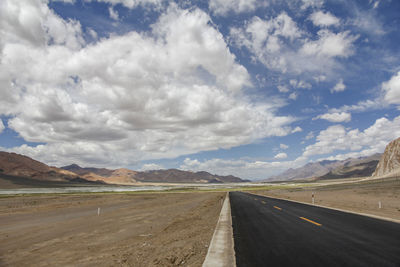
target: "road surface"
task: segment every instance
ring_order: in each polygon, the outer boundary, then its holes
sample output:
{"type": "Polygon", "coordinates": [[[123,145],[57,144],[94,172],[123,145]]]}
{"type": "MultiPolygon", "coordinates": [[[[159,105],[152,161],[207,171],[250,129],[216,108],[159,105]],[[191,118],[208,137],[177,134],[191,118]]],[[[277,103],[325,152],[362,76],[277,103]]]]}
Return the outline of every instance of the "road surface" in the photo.
{"type": "Polygon", "coordinates": [[[235,250],[237,266],[321,266],[325,267],[332,266],[400,266],[400,224],[349,213],[283,200],[265,197],[239,192],[231,192],[230,197],[235,250]]]}

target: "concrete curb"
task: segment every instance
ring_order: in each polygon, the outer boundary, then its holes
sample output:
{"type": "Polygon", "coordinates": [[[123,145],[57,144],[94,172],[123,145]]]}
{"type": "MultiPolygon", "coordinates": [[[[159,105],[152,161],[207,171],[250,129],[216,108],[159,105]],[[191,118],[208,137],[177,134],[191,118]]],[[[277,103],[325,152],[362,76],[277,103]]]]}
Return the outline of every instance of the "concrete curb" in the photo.
{"type": "Polygon", "coordinates": [[[363,213],[336,208],[315,204],[314,205],[310,203],[293,200],[291,200],[283,198],[275,197],[264,195],[249,193],[251,194],[259,196],[267,197],[276,199],[289,201],[302,204],[306,204],[306,205],[319,207],[329,209],[343,212],[353,214],[360,215],[373,218],[391,222],[398,223],[400,224],[400,220],[380,216],[371,214],[363,213]]]}
{"type": "Polygon", "coordinates": [[[205,267],[216,267],[214,266],[223,267],[223,266],[230,267],[235,267],[236,265],[234,246],[233,235],[232,223],[230,203],[229,198],[229,192],[227,192],[215,230],[213,236],[211,240],[207,254],[202,266],[205,267]]]}

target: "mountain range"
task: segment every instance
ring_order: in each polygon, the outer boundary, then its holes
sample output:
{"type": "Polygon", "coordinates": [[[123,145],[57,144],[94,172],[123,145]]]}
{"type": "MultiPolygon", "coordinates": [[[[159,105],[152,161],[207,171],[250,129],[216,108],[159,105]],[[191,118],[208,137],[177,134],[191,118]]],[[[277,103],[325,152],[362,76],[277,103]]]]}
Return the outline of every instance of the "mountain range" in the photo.
{"type": "Polygon", "coordinates": [[[238,182],[242,182],[247,181],[231,175],[226,176],[214,175],[204,171],[194,172],[175,169],[170,169],[152,170],[143,172],[126,169],[118,169],[114,170],[102,168],[83,168],[75,164],[62,167],[62,169],[75,173],[87,180],[94,181],[103,181],[108,183],[121,184],[125,184],[141,182],[157,182],[182,183],[186,182],[195,183],[215,183],[238,182]]]}
{"type": "Polygon", "coordinates": [[[135,171],[123,168],[118,169],[94,168],[83,168],[75,164],[60,168],[49,166],[26,156],[14,153],[0,152],[0,185],[7,183],[8,185],[13,182],[27,183],[31,184],[35,182],[42,185],[46,182],[70,184],[74,183],[103,184],[111,184],[130,185],[148,182],[181,183],[216,183],[239,182],[247,182],[241,178],[230,175],[226,176],[215,175],[204,171],[196,172],[186,171],[175,169],[144,171],[146,172],[135,171]]]}
{"type": "Polygon", "coordinates": [[[309,163],[299,168],[293,169],[289,169],[278,175],[270,177],[264,181],[284,181],[295,180],[310,179],[314,180],[347,178],[354,177],[364,177],[371,176],[377,165],[382,154],[378,153],[368,157],[352,158],[344,160],[325,160],[317,162],[309,163]]]}

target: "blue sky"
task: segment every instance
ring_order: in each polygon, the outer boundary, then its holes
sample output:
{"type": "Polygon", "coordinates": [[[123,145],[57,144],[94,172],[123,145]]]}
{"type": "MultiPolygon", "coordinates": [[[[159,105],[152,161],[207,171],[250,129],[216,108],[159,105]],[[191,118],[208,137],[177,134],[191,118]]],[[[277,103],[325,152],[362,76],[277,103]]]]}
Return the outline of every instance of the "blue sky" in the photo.
{"type": "Polygon", "coordinates": [[[169,1],[160,0],[22,1],[5,0],[0,5],[1,56],[0,69],[0,150],[17,152],[55,166],[77,163],[83,166],[124,167],[140,170],[171,168],[235,175],[250,179],[264,179],[287,169],[301,166],[311,161],[366,156],[383,151],[388,142],[400,136],[400,1],[329,1],[321,0],[265,1],[235,0],[169,1]]]}

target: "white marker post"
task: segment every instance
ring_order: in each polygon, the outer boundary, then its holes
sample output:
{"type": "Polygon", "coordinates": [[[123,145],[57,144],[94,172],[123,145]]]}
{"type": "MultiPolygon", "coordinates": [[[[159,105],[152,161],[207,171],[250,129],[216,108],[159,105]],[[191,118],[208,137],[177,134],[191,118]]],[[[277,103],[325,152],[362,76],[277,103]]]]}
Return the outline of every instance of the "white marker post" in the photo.
{"type": "Polygon", "coordinates": [[[378,204],[378,208],[381,209],[382,208],[381,201],[379,201],[378,204]]]}
{"type": "Polygon", "coordinates": [[[314,193],[315,192],[312,192],[312,202],[313,206],[315,202],[314,193]]]}
{"type": "Polygon", "coordinates": [[[100,207],[98,207],[98,211],[97,214],[99,217],[100,213],[100,207]]]}

